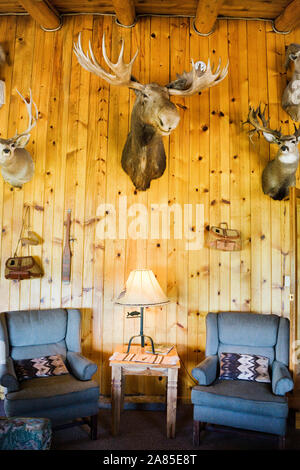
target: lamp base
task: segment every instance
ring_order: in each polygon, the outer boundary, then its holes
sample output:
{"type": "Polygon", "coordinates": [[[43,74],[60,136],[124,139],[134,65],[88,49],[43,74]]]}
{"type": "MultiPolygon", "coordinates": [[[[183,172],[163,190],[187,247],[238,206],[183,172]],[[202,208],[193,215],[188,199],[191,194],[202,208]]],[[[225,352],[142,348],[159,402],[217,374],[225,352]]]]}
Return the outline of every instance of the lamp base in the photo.
{"type": "Polygon", "coordinates": [[[136,335],[131,337],[128,344],[127,353],[129,353],[131,344],[133,339],[139,337],[141,338],[141,347],[144,347],[145,345],[145,338],[151,339],[150,340],[152,349],[152,353],[155,354],[155,350],[153,341],[151,337],[141,334],[140,335],[136,335]]]}

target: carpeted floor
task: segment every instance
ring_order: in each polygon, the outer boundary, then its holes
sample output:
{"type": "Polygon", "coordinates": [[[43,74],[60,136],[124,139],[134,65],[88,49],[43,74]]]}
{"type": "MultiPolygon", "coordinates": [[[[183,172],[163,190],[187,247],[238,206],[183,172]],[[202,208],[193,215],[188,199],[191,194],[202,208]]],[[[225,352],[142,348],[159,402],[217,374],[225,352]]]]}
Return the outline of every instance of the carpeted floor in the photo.
{"type": "MultiPolygon", "coordinates": [[[[165,431],[166,425],[166,414],[162,411],[127,410],[122,413],[120,433],[118,437],[112,437],[110,430],[111,418],[111,410],[102,408],[99,413],[99,438],[96,442],[90,440],[87,426],[75,427],[55,432],[53,436],[52,449],[59,450],[195,450],[192,444],[192,406],[182,405],[177,409],[176,439],[167,439],[165,431]]],[[[259,433],[242,433],[232,429],[219,428],[216,430],[212,425],[202,433],[202,443],[198,450],[278,450],[278,437],[259,433]]],[[[286,445],[288,449],[300,450],[300,431],[296,431],[291,422],[286,445]]]]}
{"type": "MultiPolygon", "coordinates": [[[[71,451],[96,450],[197,450],[192,444],[192,405],[179,405],[177,409],[176,435],[175,439],[166,439],[166,413],[162,411],[128,410],[123,411],[121,418],[120,434],[116,437],[111,436],[111,409],[99,409],[98,440],[93,442],[89,436],[89,427],[86,425],[73,427],[53,432],[52,445],[52,450],[67,450],[71,451]]],[[[278,450],[278,437],[261,433],[243,432],[227,428],[215,428],[211,425],[201,434],[202,440],[199,450],[278,450]]],[[[295,430],[293,416],[291,416],[286,444],[286,449],[300,450],[300,430],[295,430]]],[[[4,415],[3,408],[3,402],[0,402],[0,416],[4,415]]]]}

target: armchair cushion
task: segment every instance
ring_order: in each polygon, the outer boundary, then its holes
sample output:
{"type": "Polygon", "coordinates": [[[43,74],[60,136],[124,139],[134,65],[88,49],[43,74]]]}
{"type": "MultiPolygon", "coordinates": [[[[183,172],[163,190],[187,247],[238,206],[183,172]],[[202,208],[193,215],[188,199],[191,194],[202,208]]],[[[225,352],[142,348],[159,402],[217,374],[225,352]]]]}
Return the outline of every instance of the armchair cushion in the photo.
{"type": "Polygon", "coordinates": [[[31,416],[45,415],[41,413],[48,409],[50,414],[51,409],[66,407],[70,405],[77,406],[81,403],[98,402],[99,392],[99,387],[96,381],[82,381],[78,380],[70,374],[55,376],[22,381],[20,391],[7,393],[5,403],[5,411],[7,416],[28,416],[28,412],[31,416]]]}
{"type": "Polygon", "coordinates": [[[97,370],[97,366],[95,363],[81,355],[80,353],[72,352],[67,352],[67,361],[70,368],[75,377],[82,381],[90,380],[97,370]]]}
{"type": "Polygon", "coordinates": [[[275,395],[284,396],[285,394],[293,389],[294,385],[292,378],[288,369],[284,364],[278,361],[274,361],[272,368],[272,390],[275,395]]]}
{"type": "Polygon", "coordinates": [[[45,356],[37,358],[19,360],[15,361],[15,368],[17,376],[20,381],[24,380],[29,379],[67,374],[69,373],[60,355],[53,355],[51,356],[45,356]]]}
{"type": "Polygon", "coordinates": [[[199,365],[192,369],[192,376],[198,381],[199,385],[203,385],[206,386],[212,384],[215,380],[217,375],[218,361],[218,355],[207,356],[199,365]]]}
{"type": "Polygon", "coordinates": [[[261,356],[245,354],[227,353],[220,353],[220,379],[231,380],[246,380],[267,383],[271,382],[268,370],[269,359],[265,357],[261,356]]]}
{"type": "Polygon", "coordinates": [[[210,387],[197,386],[193,387],[191,398],[194,405],[199,405],[205,407],[214,408],[258,415],[270,416],[280,418],[286,418],[288,413],[287,397],[272,395],[271,384],[236,380],[221,380],[217,379],[210,387]]]}

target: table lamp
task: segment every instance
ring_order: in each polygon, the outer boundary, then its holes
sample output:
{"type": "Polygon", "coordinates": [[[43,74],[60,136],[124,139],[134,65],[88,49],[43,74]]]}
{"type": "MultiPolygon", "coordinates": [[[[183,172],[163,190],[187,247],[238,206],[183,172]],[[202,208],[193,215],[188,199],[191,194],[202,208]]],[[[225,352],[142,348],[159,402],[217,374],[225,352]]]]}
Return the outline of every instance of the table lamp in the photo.
{"type": "Polygon", "coordinates": [[[145,269],[138,269],[132,271],[129,276],[124,288],[115,301],[115,304],[132,307],[140,307],[140,312],[132,312],[140,315],[140,334],[131,337],[128,346],[127,353],[129,353],[132,340],[137,337],[141,337],[141,346],[145,347],[145,338],[151,339],[152,353],[155,353],[154,343],[151,337],[144,335],[143,328],[144,316],[144,307],[166,305],[169,301],[169,300],[162,290],[152,271],[145,269]]]}

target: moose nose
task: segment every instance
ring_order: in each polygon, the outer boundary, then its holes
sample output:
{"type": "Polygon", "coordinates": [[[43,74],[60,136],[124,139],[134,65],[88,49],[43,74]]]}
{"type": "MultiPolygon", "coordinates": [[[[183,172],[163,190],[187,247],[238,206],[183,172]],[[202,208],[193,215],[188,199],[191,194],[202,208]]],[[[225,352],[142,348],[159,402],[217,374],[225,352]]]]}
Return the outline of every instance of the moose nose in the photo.
{"type": "Polygon", "coordinates": [[[284,144],[281,148],[282,151],[285,151],[290,149],[286,146],[284,144]]]}
{"type": "Polygon", "coordinates": [[[7,154],[8,153],[10,153],[10,149],[5,148],[4,150],[3,148],[3,152],[7,154]]]}

